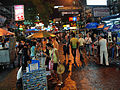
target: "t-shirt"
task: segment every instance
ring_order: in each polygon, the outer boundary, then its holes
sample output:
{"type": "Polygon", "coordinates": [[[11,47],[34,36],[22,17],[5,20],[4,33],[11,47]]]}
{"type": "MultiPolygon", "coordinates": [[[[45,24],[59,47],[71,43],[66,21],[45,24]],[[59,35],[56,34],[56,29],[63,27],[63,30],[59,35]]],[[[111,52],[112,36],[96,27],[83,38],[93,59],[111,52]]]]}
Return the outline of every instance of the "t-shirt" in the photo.
{"type": "Polygon", "coordinates": [[[79,42],[79,46],[83,46],[85,42],[86,41],[82,38],[81,38],[77,41],[79,42]]]}
{"type": "Polygon", "coordinates": [[[32,46],[31,49],[31,56],[35,56],[35,46],[32,46]]]}
{"type": "Polygon", "coordinates": [[[77,38],[73,38],[69,41],[72,43],[72,48],[77,48],[78,39],[77,38]]]}
{"type": "Polygon", "coordinates": [[[106,51],[107,50],[107,46],[106,43],[107,45],[107,40],[105,39],[101,39],[99,42],[101,52],[102,51],[106,51]]]}
{"type": "Polygon", "coordinates": [[[52,61],[53,58],[53,63],[58,63],[57,58],[55,51],[58,49],[54,48],[51,50],[49,50],[49,54],[52,61]]]}

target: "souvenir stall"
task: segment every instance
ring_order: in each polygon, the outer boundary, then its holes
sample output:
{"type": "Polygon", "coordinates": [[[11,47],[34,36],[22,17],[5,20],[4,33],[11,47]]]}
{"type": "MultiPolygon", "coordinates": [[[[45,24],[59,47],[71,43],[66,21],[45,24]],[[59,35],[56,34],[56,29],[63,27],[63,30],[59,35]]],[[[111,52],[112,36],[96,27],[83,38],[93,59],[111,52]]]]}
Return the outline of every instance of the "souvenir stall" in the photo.
{"type": "Polygon", "coordinates": [[[37,89],[42,90],[48,90],[47,87],[48,89],[47,84],[47,75],[50,75],[50,71],[46,71],[46,68],[42,68],[40,65],[39,60],[32,60],[31,64],[28,64],[28,66],[26,70],[27,71],[23,73],[22,81],[23,83],[23,90],[29,90],[33,89],[34,90],[39,90],[37,89]]]}
{"type": "MultiPolygon", "coordinates": [[[[30,61],[32,62],[28,64],[28,67],[26,67],[26,71],[23,72],[22,76],[23,90],[48,90],[47,80],[47,76],[52,74],[51,73],[51,72],[46,70],[47,66],[45,64],[46,57],[43,53],[42,51],[39,53],[35,55],[37,56],[30,61]]],[[[41,31],[37,33],[35,33],[27,37],[27,39],[37,38],[50,37],[55,37],[55,35],[51,33],[49,33],[45,31],[41,31]]]]}

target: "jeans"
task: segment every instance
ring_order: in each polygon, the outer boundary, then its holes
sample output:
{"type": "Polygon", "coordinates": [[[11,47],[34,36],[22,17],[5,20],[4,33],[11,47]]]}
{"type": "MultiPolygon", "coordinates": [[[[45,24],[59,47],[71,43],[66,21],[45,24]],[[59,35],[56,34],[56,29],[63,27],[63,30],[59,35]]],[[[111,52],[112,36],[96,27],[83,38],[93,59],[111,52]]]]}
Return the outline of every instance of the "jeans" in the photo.
{"type": "Polygon", "coordinates": [[[112,48],[112,60],[114,57],[114,48],[112,48]]]}
{"type": "Polygon", "coordinates": [[[80,46],[79,49],[79,53],[82,54],[82,51],[84,47],[82,46],[80,46]]]}
{"type": "Polygon", "coordinates": [[[22,59],[22,54],[18,54],[18,67],[20,67],[22,59]]]}
{"type": "Polygon", "coordinates": [[[87,54],[88,56],[90,52],[90,55],[92,55],[92,46],[90,44],[86,44],[86,48],[87,54]]]}
{"type": "Polygon", "coordinates": [[[85,65],[84,59],[83,56],[82,51],[84,47],[82,46],[80,46],[79,49],[80,56],[80,60],[82,63],[82,67],[86,66],[85,65]]]}
{"type": "Polygon", "coordinates": [[[74,57],[74,61],[76,57],[76,48],[71,48],[73,57],[74,57]]]}

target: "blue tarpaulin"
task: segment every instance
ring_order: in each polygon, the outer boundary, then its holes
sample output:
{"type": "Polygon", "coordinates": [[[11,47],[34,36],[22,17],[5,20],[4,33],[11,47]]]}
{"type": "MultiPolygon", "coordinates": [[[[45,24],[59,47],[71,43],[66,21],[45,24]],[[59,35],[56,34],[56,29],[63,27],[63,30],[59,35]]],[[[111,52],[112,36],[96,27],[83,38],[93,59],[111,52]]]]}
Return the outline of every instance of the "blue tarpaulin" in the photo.
{"type": "Polygon", "coordinates": [[[120,30],[120,24],[116,25],[113,25],[112,28],[109,29],[113,32],[116,32],[120,30]]]}
{"type": "Polygon", "coordinates": [[[88,23],[86,26],[86,28],[91,29],[93,29],[97,28],[98,24],[99,23],[88,23]]]}
{"type": "Polygon", "coordinates": [[[37,29],[30,29],[26,30],[26,32],[33,31],[40,31],[37,29]]]}
{"type": "Polygon", "coordinates": [[[100,20],[106,21],[107,20],[118,18],[120,18],[120,14],[114,14],[116,15],[106,16],[108,17],[104,17],[100,20]]]}

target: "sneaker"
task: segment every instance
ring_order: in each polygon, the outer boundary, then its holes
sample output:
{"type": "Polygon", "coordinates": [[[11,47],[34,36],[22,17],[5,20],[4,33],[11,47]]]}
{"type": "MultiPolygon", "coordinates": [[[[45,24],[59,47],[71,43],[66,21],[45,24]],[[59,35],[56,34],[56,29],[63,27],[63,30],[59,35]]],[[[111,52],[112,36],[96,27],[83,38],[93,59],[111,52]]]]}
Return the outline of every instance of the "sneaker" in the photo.
{"type": "Polygon", "coordinates": [[[61,82],[57,85],[60,86],[64,83],[62,82],[61,82]]]}

